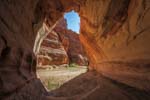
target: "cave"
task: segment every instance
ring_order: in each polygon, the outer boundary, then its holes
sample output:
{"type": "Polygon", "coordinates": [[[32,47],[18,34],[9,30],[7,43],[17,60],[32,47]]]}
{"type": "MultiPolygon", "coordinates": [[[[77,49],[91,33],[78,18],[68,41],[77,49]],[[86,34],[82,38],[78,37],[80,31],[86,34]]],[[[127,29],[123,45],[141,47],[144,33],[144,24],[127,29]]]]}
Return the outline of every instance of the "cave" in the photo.
{"type": "Polygon", "coordinates": [[[150,26],[149,22],[150,14],[150,0],[28,0],[24,1],[18,0],[1,0],[0,3],[0,99],[3,100],[150,100],[150,51],[149,40],[150,42],[150,26]],[[84,73],[62,85],[61,87],[52,91],[47,91],[40,80],[37,76],[37,53],[42,40],[48,35],[47,33],[51,32],[61,19],[66,12],[72,11],[73,10],[78,13],[80,17],[80,32],[79,37],[89,61],[88,72],[84,73]],[[44,28],[48,31],[41,36],[40,37],[39,30],[44,28]]]}

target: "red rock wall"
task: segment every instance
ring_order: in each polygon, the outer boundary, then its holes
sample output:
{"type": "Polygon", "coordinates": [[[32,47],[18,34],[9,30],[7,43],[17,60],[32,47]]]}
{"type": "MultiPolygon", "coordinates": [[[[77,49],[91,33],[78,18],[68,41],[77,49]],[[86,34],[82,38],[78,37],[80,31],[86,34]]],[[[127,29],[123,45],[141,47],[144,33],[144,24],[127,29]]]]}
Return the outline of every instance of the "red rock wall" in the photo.
{"type": "Polygon", "coordinates": [[[48,34],[46,38],[45,38],[41,44],[41,45],[38,55],[38,65],[41,67],[47,65],[60,65],[67,64],[69,63],[68,56],[60,40],[59,39],[59,38],[56,32],[52,31],[52,32],[48,34]]]}
{"type": "MultiPolygon", "coordinates": [[[[82,46],[79,39],[79,35],[76,33],[72,31],[67,29],[67,24],[66,20],[62,18],[55,27],[52,32],[48,33],[48,34],[44,39],[41,44],[38,55],[38,66],[41,67],[43,66],[43,69],[45,65],[58,65],[69,64],[74,63],[80,65],[87,65],[88,63],[88,61],[82,46]]],[[[38,34],[42,34],[42,33],[44,30],[40,33],[38,34]]]]}
{"type": "Polygon", "coordinates": [[[150,68],[148,67],[150,63],[150,48],[149,44],[150,36],[149,34],[150,30],[150,24],[149,22],[150,14],[149,10],[150,4],[149,0],[106,0],[108,1],[102,0],[104,1],[96,0],[87,0],[84,4],[85,6],[80,7],[81,27],[81,32],[80,39],[84,46],[89,57],[90,61],[90,67],[91,71],[92,69],[97,71],[108,77],[139,88],[150,89],[150,85],[149,87],[148,84],[150,81],[150,74],[149,72],[150,68]],[[128,77],[132,78],[130,79],[132,80],[128,80],[128,77]],[[142,77],[145,76],[145,78],[142,77]]]}
{"type": "Polygon", "coordinates": [[[60,40],[61,40],[64,47],[65,48],[69,58],[70,62],[71,63],[75,63],[79,65],[88,65],[88,60],[84,50],[81,43],[79,38],[79,34],[76,33],[72,31],[67,29],[67,23],[65,19],[61,19],[60,22],[61,23],[63,24],[57,25],[56,26],[54,30],[58,33],[59,37],[60,35],[60,40]]]}

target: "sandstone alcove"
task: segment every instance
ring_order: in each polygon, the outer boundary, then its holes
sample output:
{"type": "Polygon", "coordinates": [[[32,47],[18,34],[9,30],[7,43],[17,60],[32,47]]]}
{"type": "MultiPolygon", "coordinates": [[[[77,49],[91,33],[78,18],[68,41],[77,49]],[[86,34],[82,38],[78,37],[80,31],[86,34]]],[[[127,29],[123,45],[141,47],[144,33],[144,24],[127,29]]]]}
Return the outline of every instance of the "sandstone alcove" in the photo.
{"type": "Polygon", "coordinates": [[[24,1],[18,0],[1,0],[0,3],[0,99],[5,100],[131,100],[149,100],[150,98],[150,50],[149,42],[150,38],[149,31],[150,33],[150,25],[149,21],[150,15],[150,0],[28,0],[24,1]],[[80,33],[79,37],[87,55],[89,60],[89,71],[71,80],[63,85],[59,88],[50,92],[46,90],[41,82],[37,77],[36,72],[36,58],[37,60],[36,51],[39,49],[34,47],[34,45],[38,47],[35,41],[40,41],[40,38],[36,40],[36,38],[38,31],[43,25],[50,32],[56,25],[63,16],[65,12],[68,12],[74,9],[79,15],[81,20],[80,23],[80,33]]]}

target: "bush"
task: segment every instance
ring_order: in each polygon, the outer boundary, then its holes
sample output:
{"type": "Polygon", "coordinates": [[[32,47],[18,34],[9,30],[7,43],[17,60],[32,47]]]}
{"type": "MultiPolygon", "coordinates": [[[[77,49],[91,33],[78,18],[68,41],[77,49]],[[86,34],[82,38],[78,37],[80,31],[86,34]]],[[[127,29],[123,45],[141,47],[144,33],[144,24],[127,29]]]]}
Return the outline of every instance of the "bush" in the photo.
{"type": "Polygon", "coordinates": [[[60,87],[60,84],[57,82],[51,82],[51,80],[49,80],[47,86],[49,90],[53,90],[60,87]]]}
{"type": "Polygon", "coordinates": [[[79,66],[75,63],[72,63],[68,66],[71,67],[77,67],[79,66]]]}

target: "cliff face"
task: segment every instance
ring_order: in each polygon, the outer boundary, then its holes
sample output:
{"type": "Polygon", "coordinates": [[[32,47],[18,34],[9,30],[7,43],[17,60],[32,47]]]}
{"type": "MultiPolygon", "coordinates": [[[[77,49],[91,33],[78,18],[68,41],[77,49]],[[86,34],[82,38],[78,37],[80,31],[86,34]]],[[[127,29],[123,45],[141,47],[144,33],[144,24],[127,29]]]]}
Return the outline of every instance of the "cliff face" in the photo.
{"type": "Polygon", "coordinates": [[[79,39],[79,35],[76,33],[72,31],[67,29],[67,24],[66,20],[62,18],[55,27],[52,32],[48,33],[48,34],[43,40],[41,44],[40,49],[38,55],[38,63],[39,67],[43,67],[43,69],[45,65],[58,65],[69,64],[74,63],[80,65],[87,65],[88,63],[88,61],[79,39]]]}
{"type": "Polygon", "coordinates": [[[84,65],[82,66],[87,65],[88,65],[88,60],[84,50],[82,46],[80,41],[79,36],[78,34],[70,30],[68,30],[64,33],[60,31],[59,33],[58,31],[60,38],[61,36],[61,40],[64,41],[65,41],[67,37],[69,42],[69,43],[68,47],[67,47],[65,42],[63,42],[63,43],[65,47],[66,48],[67,48],[68,58],[69,56],[70,62],[70,63],[74,63],[80,65],[84,65]]]}
{"type": "Polygon", "coordinates": [[[88,60],[86,56],[85,52],[83,48],[79,38],[79,34],[76,33],[72,31],[67,29],[67,23],[65,19],[61,19],[60,22],[61,23],[63,24],[56,25],[55,30],[54,28],[55,32],[57,32],[59,34],[60,40],[61,40],[64,47],[68,55],[70,62],[71,63],[75,63],[79,65],[88,65],[88,60]]]}
{"type": "MultiPolygon", "coordinates": [[[[60,100],[65,100],[69,99],[76,100],[90,100],[102,98],[102,100],[118,100],[122,99],[127,100],[133,99],[134,100],[150,100],[150,66],[150,48],[149,44],[150,36],[150,25],[149,21],[150,15],[150,0],[23,0],[1,0],[0,3],[0,99],[9,100],[60,100]],[[80,39],[85,49],[89,59],[90,63],[90,70],[96,70],[91,74],[86,74],[75,79],[71,82],[76,83],[77,81],[78,84],[71,85],[71,83],[64,85],[67,91],[61,91],[63,88],[54,93],[57,94],[47,96],[48,94],[36,76],[36,57],[33,51],[34,44],[37,33],[37,30],[41,27],[41,23],[45,22],[44,23],[48,29],[48,34],[52,29],[53,25],[63,16],[63,13],[71,10],[74,9],[80,14],[81,20],[81,24],[80,39]],[[68,93],[68,90],[73,91],[68,93]],[[102,75],[96,74],[97,72],[102,75]],[[82,86],[78,86],[82,84],[82,86]]],[[[38,37],[37,40],[41,40],[38,37]]]]}
{"type": "Polygon", "coordinates": [[[38,55],[38,63],[39,67],[41,67],[47,65],[60,65],[67,64],[69,63],[68,56],[58,36],[56,32],[52,31],[50,34],[49,32],[46,38],[44,38],[44,39],[41,44],[41,45],[38,55]]]}

